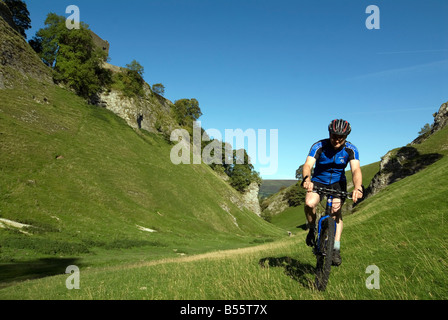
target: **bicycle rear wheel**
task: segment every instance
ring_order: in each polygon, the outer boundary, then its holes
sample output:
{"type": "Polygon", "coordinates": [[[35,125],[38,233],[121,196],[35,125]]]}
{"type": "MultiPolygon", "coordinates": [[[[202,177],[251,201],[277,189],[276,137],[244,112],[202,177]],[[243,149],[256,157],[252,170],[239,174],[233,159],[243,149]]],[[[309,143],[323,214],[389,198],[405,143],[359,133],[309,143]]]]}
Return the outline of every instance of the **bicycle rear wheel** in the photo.
{"type": "Polygon", "coordinates": [[[327,217],[322,223],[322,227],[319,239],[319,251],[316,256],[317,258],[316,271],[315,284],[316,288],[320,291],[325,291],[327,285],[331,270],[333,254],[335,233],[335,222],[331,217],[327,217]]]}

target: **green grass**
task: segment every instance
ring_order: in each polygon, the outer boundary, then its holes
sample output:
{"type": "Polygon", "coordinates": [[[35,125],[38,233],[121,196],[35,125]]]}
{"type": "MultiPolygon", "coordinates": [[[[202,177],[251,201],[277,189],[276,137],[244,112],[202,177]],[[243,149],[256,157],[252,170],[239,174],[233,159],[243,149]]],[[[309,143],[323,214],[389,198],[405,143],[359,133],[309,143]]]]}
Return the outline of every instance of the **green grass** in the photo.
{"type": "MultiPolygon", "coordinates": [[[[342,242],[343,266],[333,269],[326,292],[316,292],[313,288],[315,258],[304,242],[306,233],[296,226],[305,223],[302,208],[291,208],[267,223],[235,201],[239,194],[205,165],[174,166],[169,159],[172,146],[162,136],[130,128],[123,119],[104,109],[89,105],[69,91],[33,80],[49,76],[25,42],[7,28],[1,38],[11,51],[20,51],[15,60],[0,68],[9,89],[0,89],[0,239],[0,299],[225,299],[229,300],[350,299],[446,299],[448,292],[447,264],[448,250],[446,230],[448,162],[448,126],[420,145],[413,146],[422,156],[437,153],[444,157],[416,174],[398,181],[362,203],[352,215],[347,214],[342,242]],[[74,264],[80,268],[80,290],[67,290],[65,268],[74,264]],[[380,271],[380,290],[366,289],[366,267],[376,265],[380,271]],[[28,225],[20,229],[8,220],[28,225]],[[152,229],[156,232],[142,231],[140,227],[152,229]],[[294,234],[288,238],[286,230],[294,234]],[[13,68],[14,62],[22,69],[13,68]],[[34,77],[23,77],[23,72],[34,77]]],[[[376,163],[364,170],[366,180],[375,173],[376,163]]]]}
{"type": "MultiPolygon", "coordinates": [[[[374,163],[369,164],[361,166],[362,172],[363,180],[362,183],[366,189],[369,185],[372,179],[379,170],[380,169],[379,164],[380,166],[380,162],[376,162],[374,163]]],[[[346,176],[348,184],[348,191],[349,191],[353,190],[352,175],[351,171],[347,169],[346,174],[346,176]]]]}
{"type": "MultiPolygon", "coordinates": [[[[2,141],[0,145],[0,217],[32,226],[22,230],[12,227],[0,228],[0,263],[26,265],[38,264],[43,259],[76,259],[89,266],[102,266],[200,253],[216,250],[252,246],[258,243],[280,238],[285,235],[284,231],[266,222],[231,199],[238,199],[238,193],[221,179],[206,165],[173,165],[170,160],[171,145],[159,135],[130,128],[125,121],[109,111],[99,107],[87,105],[72,93],[55,86],[45,86],[28,79],[27,90],[9,89],[0,91],[0,134],[2,141]],[[152,233],[139,230],[139,226],[156,230],[152,233]]],[[[30,277],[34,276],[30,266],[30,277]]],[[[17,278],[25,277],[21,272],[17,278]]]]}
{"type": "Polygon", "coordinates": [[[273,215],[271,219],[271,223],[294,234],[302,231],[306,222],[305,214],[303,205],[296,207],[289,207],[284,211],[277,215],[273,215]]]}
{"type": "MultiPolygon", "coordinates": [[[[316,292],[312,287],[315,258],[304,242],[305,232],[298,232],[295,236],[248,248],[213,252],[204,254],[152,261],[135,261],[131,263],[93,268],[81,267],[80,290],[67,290],[64,283],[68,275],[58,275],[22,283],[0,290],[0,299],[158,299],[164,300],[179,299],[227,299],[249,300],[330,299],[444,299],[448,296],[448,279],[446,275],[448,256],[448,237],[445,232],[448,201],[446,197],[448,187],[443,183],[448,177],[448,158],[444,157],[421,172],[397,182],[361,204],[355,214],[346,217],[342,245],[343,264],[338,268],[333,268],[326,292],[316,292]],[[366,281],[370,274],[365,271],[372,264],[379,268],[380,289],[369,290],[366,286],[366,281]]],[[[446,135],[433,138],[446,143],[446,135]]]]}
{"type": "Polygon", "coordinates": [[[440,153],[444,157],[416,174],[398,181],[362,203],[353,214],[345,217],[345,227],[342,242],[343,266],[333,269],[326,293],[316,292],[312,287],[315,258],[304,242],[306,232],[296,227],[305,222],[302,208],[291,208],[268,223],[230,200],[237,195],[234,190],[216,176],[208,166],[175,166],[168,160],[171,147],[161,136],[129,128],[123,120],[106,110],[88,105],[68,91],[52,86],[44,87],[29,79],[27,91],[12,89],[0,91],[0,179],[0,217],[32,226],[21,229],[6,225],[0,229],[0,299],[261,299],[445,299],[448,295],[448,281],[445,274],[448,258],[446,223],[448,164],[448,127],[442,130],[420,145],[414,146],[420,154],[440,153]],[[77,265],[80,269],[80,290],[68,290],[65,285],[68,275],[64,273],[68,265],[77,265]],[[380,290],[366,289],[366,268],[374,264],[380,269],[380,290]],[[153,229],[154,233],[139,230],[138,226],[153,229]],[[287,237],[286,230],[293,231],[293,236],[287,237]],[[221,208],[224,204],[231,214],[221,208]]]}

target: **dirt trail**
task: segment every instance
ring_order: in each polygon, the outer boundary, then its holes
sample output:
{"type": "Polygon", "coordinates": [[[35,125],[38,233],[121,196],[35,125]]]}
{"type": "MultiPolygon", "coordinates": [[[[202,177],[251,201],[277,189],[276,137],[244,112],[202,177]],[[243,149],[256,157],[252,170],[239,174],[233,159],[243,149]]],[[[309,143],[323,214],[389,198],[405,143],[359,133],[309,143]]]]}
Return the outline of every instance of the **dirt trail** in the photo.
{"type": "Polygon", "coordinates": [[[243,255],[253,254],[261,251],[279,249],[277,248],[288,246],[291,244],[289,238],[288,241],[282,240],[274,242],[251,247],[216,251],[200,254],[189,256],[183,256],[172,258],[166,258],[152,261],[136,263],[131,263],[126,265],[107,267],[98,269],[95,271],[108,271],[124,269],[131,269],[145,267],[149,267],[163,264],[174,263],[184,263],[197,261],[209,259],[211,260],[215,260],[232,258],[243,255]]]}

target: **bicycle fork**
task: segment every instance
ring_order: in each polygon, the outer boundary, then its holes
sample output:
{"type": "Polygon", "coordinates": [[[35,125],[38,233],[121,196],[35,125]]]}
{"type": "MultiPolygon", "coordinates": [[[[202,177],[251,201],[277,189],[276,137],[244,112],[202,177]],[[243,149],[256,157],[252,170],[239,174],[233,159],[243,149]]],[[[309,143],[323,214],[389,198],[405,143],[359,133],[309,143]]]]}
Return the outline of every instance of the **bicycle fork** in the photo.
{"type": "MultiPolygon", "coordinates": [[[[317,237],[316,246],[314,254],[325,255],[327,255],[326,254],[325,250],[321,251],[320,244],[320,240],[322,227],[322,223],[327,219],[332,219],[331,214],[333,202],[333,196],[328,196],[327,201],[325,215],[319,219],[317,227],[317,237]]],[[[335,227],[335,235],[337,226],[336,221],[334,221],[335,227]]],[[[325,244],[326,242],[329,239],[325,239],[325,244]]]]}

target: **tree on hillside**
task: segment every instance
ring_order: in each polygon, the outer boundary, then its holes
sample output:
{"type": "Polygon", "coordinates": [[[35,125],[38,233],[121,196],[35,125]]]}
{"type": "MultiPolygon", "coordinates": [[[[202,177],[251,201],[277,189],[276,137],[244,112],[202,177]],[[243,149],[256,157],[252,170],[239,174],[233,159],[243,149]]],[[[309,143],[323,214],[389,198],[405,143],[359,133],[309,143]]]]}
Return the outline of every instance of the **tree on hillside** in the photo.
{"type": "Polygon", "coordinates": [[[305,202],[306,190],[302,188],[299,184],[300,183],[297,183],[289,189],[285,194],[283,199],[287,201],[289,205],[289,206],[294,207],[298,206],[305,202]]]}
{"type": "Polygon", "coordinates": [[[144,94],[143,88],[144,82],[143,76],[144,72],[144,67],[140,63],[135,60],[133,60],[130,64],[126,64],[126,68],[125,71],[113,75],[113,86],[121,91],[125,96],[130,97],[143,96],[144,94]]]}
{"type": "Polygon", "coordinates": [[[144,71],[144,67],[138,62],[134,59],[130,64],[126,64],[126,68],[130,71],[128,72],[134,73],[137,75],[138,75],[143,78],[144,71]]]}
{"type": "Polygon", "coordinates": [[[102,68],[103,62],[107,60],[107,54],[94,45],[90,31],[87,24],[81,23],[81,28],[69,30],[65,25],[65,18],[50,12],[45,22],[45,28],[40,29],[30,43],[44,62],[54,70],[54,79],[56,82],[63,83],[72,89],[79,95],[87,99],[93,99],[103,86],[110,81],[110,73],[102,68]]]}
{"type": "MultiPolygon", "coordinates": [[[[296,171],[295,175],[296,179],[300,181],[303,180],[304,176],[303,178],[303,165],[301,165],[296,171]]],[[[313,174],[314,170],[314,168],[312,168],[311,172],[311,176],[313,174]]]]}
{"type": "Polygon", "coordinates": [[[57,15],[53,13],[49,13],[45,21],[45,27],[37,31],[36,34],[29,42],[31,46],[38,54],[44,63],[48,66],[53,68],[55,64],[58,50],[59,48],[59,35],[64,31],[65,27],[65,21],[64,17],[57,15]]]}
{"type": "Polygon", "coordinates": [[[7,5],[11,12],[13,17],[13,20],[20,34],[26,39],[27,37],[25,31],[31,28],[31,23],[30,14],[28,10],[25,2],[21,0],[4,0],[4,3],[7,5]]]}
{"type": "Polygon", "coordinates": [[[191,99],[182,99],[175,101],[173,109],[175,117],[178,123],[183,126],[192,126],[193,122],[199,119],[202,114],[201,110],[199,106],[199,102],[195,98],[191,99]]]}
{"type": "Polygon", "coordinates": [[[162,96],[164,96],[165,92],[165,86],[163,84],[159,83],[158,84],[154,84],[152,87],[152,91],[162,96]]]}
{"type": "Polygon", "coordinates": [[[237,190],[241,192],[246,191],[247,187],[253,182],[255,182],[261,186],[262,180],[258,172],[255,171],[254,166],[250,163],[248,154],[244,148],[238,151],[233,149],[233,159],[232,163],[225,166],[225,172],[230,178],[230,184],[237,190]]]}
{"type": "Polygon", "coordinates": [[[296,179],[301,180],[302,180],[303,169],[303,165],[301,165],[296,171],[295,175],[296,179]]]}
{"type": "Polygon", "coordinates": [[[423,126],[425,127],[422,127],[418,134],[421,135],[423,135],[431,131],[432,130],[432,126],[428,123],[427,123],[423,126]]]}

